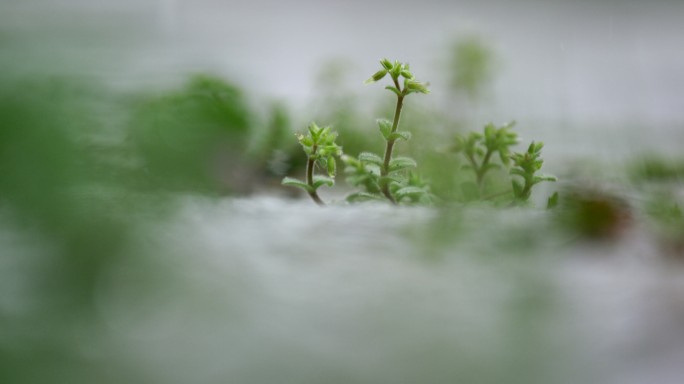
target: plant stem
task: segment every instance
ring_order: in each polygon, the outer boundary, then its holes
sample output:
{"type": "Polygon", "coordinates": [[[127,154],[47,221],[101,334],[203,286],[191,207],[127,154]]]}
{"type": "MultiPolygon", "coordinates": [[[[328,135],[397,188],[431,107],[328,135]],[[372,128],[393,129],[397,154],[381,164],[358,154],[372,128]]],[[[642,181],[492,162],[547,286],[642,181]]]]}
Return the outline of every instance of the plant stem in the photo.
{"type": "Polygon", "coordinates": [[[308,185],[312,187],[312,190],[308,192],[310,196],[314,201],[314,202],[320,206],[324,206],[325,204],[313,188],[313,174],[315,165],[315,161],[313,157],[316,153],[317,147],[315,144],[312,148],[312,156],[308,157],[306,172],[306,181],[308,185]]]}
{"type": "MultiPolygon", "coordinates": [[[[396,132],[398,126],[403,105],[404,93],[400,88],[397,79],[393,79],[396,87],[401,93],[397,97],[397,101],[392,128],[390,133],[396,132]]],[[[386,145],[386,149],[385,149],[383,166],[381,170],[381,177],[387,176],[389,172],[389,166],[391,161],[393,148],[396,139],[388,139],[386,145]]],[[[393,204],[397,204],[389,189],[389,183],[385,182],[382,186],[382,192],[393,204]]]]}
{"type": "MultiPolygon", "coordinates": [[[[476,172],[477,184],[481,195],[482,193],[483,185],[488,163],[493,152],[489,149],[488,149],[482,162],[479,167],[475,168],[476,172]]],[[[474,162],[474,159],[471,160],[474,162]]]]}

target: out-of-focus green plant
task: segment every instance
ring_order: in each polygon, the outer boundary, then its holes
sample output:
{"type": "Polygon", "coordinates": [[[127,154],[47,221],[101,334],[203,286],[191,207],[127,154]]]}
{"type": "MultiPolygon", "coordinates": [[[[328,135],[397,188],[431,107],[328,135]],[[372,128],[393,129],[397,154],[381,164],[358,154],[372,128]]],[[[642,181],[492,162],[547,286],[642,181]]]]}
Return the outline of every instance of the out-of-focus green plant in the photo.
{"type": "Polygon", "coordinates": [[[118,162],[111,148],[101,142],[112,142],[111,147],[121,145],[116,140],[117,122],[123,122],[116,99],[97,87],[66,80],[35,78],[24,80],[7,80],[0,77],[0,234],[16,238],[16,242],[2,242],[0,280],[0,383],[80,382],[87,371],[107,371],[102,361],[93,361],[89,368],[84,369],[84,358],[79,346],[94,333],[100,333],[96,292],[106,274],[121,264],[125,254],[142,262],[143,257],[130,248],[129,240],[134,230],[142,227],[137,219],[156,211],[160,196],[143,197],[136,193],[134,178],[126,162],[118,162]],[[21,249],[25,241],[33,248],[28,251],[21,249]],[[5,268],[17,263],[21,269],[5,268]]]}
{"type": "Polygon", "coordinates": [[[149,185],[155,189],[219,193],[243,189],[251,182],[247,178],[251,173],[245,156],[250,133],[253,127],[252,114],[240,89],[218,78],[205,75],[195,75],[181,90],[154,97],[147,98],[138,103],[130,128],[130,139],[135,151],[140,157],[149,185]]]}
{"type": "Polygon", "coordinates": [[[454,92],[464,92],[471,100],[475,101],[482,95],[484,87],[491,78],[494,71],[492,61],[492,52],[480,39],[473,37],[460,39],[453,43],[450,53],[448,69],[450,73],[450,86],[454,92]]]}
{"type": "MultiPolygon", "coordinates": [[[[526,202],[530,196],[532,187],[537,184],[544,181],[558,181],[555,176],[536,174],[541,168],[543,164],[541,157],[541,150],[543,147],[543,142],[532,142],[529,146],[527,152],[515,153],[510,156],[514,166],[510,171],[510,175],[516,175],[522,178],[523,184],[516,180],[512,180],[514,199],[518,202],[526,202]]],[[[549,205],[553,205],[556,198],[552,196],[549,205]]]]}
{"type": "Polygon", "coordinates": [[[490,123],[484,127],[483,133],[471,132],[467,135],[457,135],[452,150],[463,157],[467,163],[461,169],[473,171],[475,177],[474,181],[462,182],[461,187],[465,200],[486,200],[499,199],[506,196],[511,196],[513,203],[524,203],[530,198],[532,186],[544,181],[555,181],[556,177],[536,174],[542,168],[541,150],[544,144],[540,142],[532,142],[525,153],[512,153],[511,147],[517,144],[519,140],[517,133],[511,130],[516,123],[512,122],[500,127],[490,123]],[[512,189],[492,190],[496,188],[502,188],[506,183],[502,181],[509,178],[512,189]],[[487,176],[495,171],[499,171],[495,180],[488,180],[487,176]],[[522,183],[518,180],[512,176],[522,177],[522,183]]]}
{"type": "Polygon", "coordinates": [[[298,134],[298,140],[307,156],[306,176],[306,180],[303,181],[289,177],[285,177],[282,182],[283,185],[291,186],[301,188],[307,192],[314,202],[320,205],[326,205],[316,191],[322,186],[326,185],[330,187],[334,185],[334,178],[336,174],[336,162],[335,157],[342,156],[342,148],[335,143],[337,137],[337,133],[332,131],[330,127],[320,127],[313,121],[308,128],[308,132],[306,135],[298,134]],[[314,174],[316,166],[320,166],[327,170],[327,176],[319,175],[314,174]]]}
{"type": "Polygon", "coordinates": [[[655,232],[660,242],[661,247],[669,254],[684,259],[684,211],[680,202],[671,197],[662,196],[649,202],[646,210],[655,225],[655,232]]]}
{"type": "Polygon", "coordinates": [[[634,161],[629,167],[628,170],[629,175],[634,182],[651,181],[680,181],[684,180],[684,159],[672,159],[657,155],[650,155],[634,161]]]}

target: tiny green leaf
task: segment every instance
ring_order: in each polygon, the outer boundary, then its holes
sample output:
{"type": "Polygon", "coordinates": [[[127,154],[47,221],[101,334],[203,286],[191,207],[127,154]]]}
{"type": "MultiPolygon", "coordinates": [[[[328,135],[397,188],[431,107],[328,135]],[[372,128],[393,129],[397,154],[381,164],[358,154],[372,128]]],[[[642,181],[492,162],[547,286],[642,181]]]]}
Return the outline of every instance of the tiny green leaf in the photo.
{"type": "Polygon", "coordinates": [[[548,198],[547,203],[547,209],[551,209],[555,208],[558,204],[559,200],[559,193],[557,192],[555,192],[548,198]]]}
{"type": "Polygon", "coordinates": [[[390,161],[389,166],[389,172],[395,172],[400,170],[418,166],[415,160],[411,158],[407,157],[396,157],[390,161]]]}
{"type": "Polygon", "coordinates": [[[392,123],[388,120],[384,119],[378,119],[377,121],[380,131],[385,139],[388,140],[391,132],[392,127],[392,123]]]}
{"type": "Polygon", "coordinates": [[[397,131],[395,132],[390,134],[389,137],[385,137],[389,140],[393,140],[402,139],[406,141],[410,140],[411,136],[412,136],[410,132],[406,131],[397,131]]]}
{"type": "Polygon", "coordinates": [[[385,89],[389,90],[396,94],[397,96],[401,96],[401,93],[396,87],[392,86],[386,86],[385,89]]]}
{"type": "Polygon", "coordinates": [[[370,201],[374,200],[379,201],[385,200],[384,199],[381,195],[364,192],[357,192],[349,195],[346,199],[349,202],[355,202],[370,201]]]}
{"type": "Polygon", "coordinates": [[[399,189],[394,193],[400,196],[413,195],[422,194],[426,192],[423,188],[415,186],[407,186],[399,189]]]}
{"type": "Polygon", "coordinates": [[[315,190],[324,185],[331,187],[334,185],[334,181],[332,178],[325,176],[319,175],[317,175],[313,177],[313,189],[315,190]]]}
{"type": "Polygon", "coordinates": [[[512,186],[514,194],[517,197],[521,197],[522,192],[523,188],[521,184],[517,181],[516,180],[512,180],[512,186]]]}
{"type": "Polygon", "coordinates": [[[367,152],[361,152],[358,157],[359,161],[379,165],[377,166],[382,166],[383,162],[383,159],[378,155],[373,153],[367,152]]]}
{"type": "Polygon", "coordinates": [[[546,181],[553,182],[557,181],[557,178],[555,176],[547,175],[538,175],[534,177],[534,182],[536,183],[546,181]]]}
{"type": "Polygon", "coordinates": [[[518,175],[524,178],[525,177],[527,176],[527,172],[526,174],[522,169],[516,168],[514,168],[510,170],[510,174],[513,175],[518,175]]]}
{"type": "Polygon", "coordinates": [[[300,180],[293,178],[289,177],[285,177],[282,181],[281,183],[282,185],[296,187],[301,188],[308,192],[310,192],[314,191],[314,188],[306,183],[300,180]]]}
{"type": "Polygon", "coordinates": [[[327,168],[328,174],[331,178],[335,176],[336,172],[336,162],[333,156],[329,156],[327,160],[327,168]]]}

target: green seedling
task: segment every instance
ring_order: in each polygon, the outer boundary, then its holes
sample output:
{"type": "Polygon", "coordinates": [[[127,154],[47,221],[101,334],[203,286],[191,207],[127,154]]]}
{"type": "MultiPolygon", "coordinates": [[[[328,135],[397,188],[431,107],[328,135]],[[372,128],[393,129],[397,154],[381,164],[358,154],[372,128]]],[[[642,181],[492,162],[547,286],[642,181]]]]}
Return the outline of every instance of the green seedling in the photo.
{"type": "Polygon", "coordinates": [[[402,156],[394,157],[393,152],[396,141],[409,141],[412,133],[398,129],[405,98],[409,95],[415,93],[429,94],[426,84],[416,80],[408,64],[382,59],[380,63],[382,67],[366,81],[367,84],[377,82],[388,76],[392,83],[384,88],[396,95],[396,104],[394,116],[392,120],[381,119],[377,120],[378,127],[386,143],[384,156],[369,152],[363,152],[356,158],[347,155],[342,159],[346,166],[347,181],[353,186],[362,188],[362,191],[354,193],[348,197],[348,201],[354,201],[385,198],[394,204],[401,202],[431,201],[433,198],[429,191],[429,187],[415,176],[410,177],[406,171],[417,166],[415,159],[402,156]]]}
{"type": "MultiPolygon", "coordinates": [[[[475,132],[470,132],[467,136],[457,135],[452,150],[462,155],[466,163],[462,168],[474,172],[475,182],[464,182],[461,186],[466,200],[490,200],[512,194],[513,203],[519,204],[528,201],[533,186],[543,181],[556,181],[556,177],[536,174],[541,168],[543,161],[540,156],[543,143],[539,142],[532,142],[525,153],[513,153],[511,147],[520,142],[517,133],[512,130],[516,123],[512,122],[498,128],[490,123],[484,127],[483,133],[475,132]],[[504,185],[501,178],[510,177],[510,184],[513,190],[507,190],[491,192],[487,190],[488,175],[495,173],[500,177],[489,184],[504,185]],[[514,178],[512,176],[522,177],[522,183],[514,178]]],[[[554,206],[557,196],[553,195],[549,202],[549,207],[554,206]]]]}
{"type": "Polygon", "coordinates": [[[283,185],[291,186],[300,188],[306,191],[313,200],[319,205],[326,205],[319,196],[317,192],[318,188],[324,185],[331,187],[334,185],[334,180],[336,173],[336,162],[335,157],[342,156],[342,148],[335,143],[337,137],[337,133],[332,131],[330,127],[320,127],[313,121],[308,128],[308,132],[306,135],[298,134],[297,138],[307,156],[306,176],[306,180],[302,181],[294,178],[285,177],[282,182],[283,185]],[[327,176],[314,174],[317,166],[327,170],[327,176]]]}
{"type": "MultiPolygon", "coordinates": [[[[514,196],[514,200],[519,203],[526,202],[530,196],[532,187],[540,182],[547,181],[555,182],[558,179],[554,176],[537,174],[543,165],[543,161],[540,157],[543,146],[542,142],[535,143],[534,140],[529,146],[527,151],[522,153],[514,153],[511,157],[514,167],[510,170],[510,174],[520,176],[523,180],[522,185],[518,180],[512,179],[512,184],[514,196]]],[[[556,204],[557,196],[553,195],[550,199],[548,204],[550,207],[556,204]]]]}

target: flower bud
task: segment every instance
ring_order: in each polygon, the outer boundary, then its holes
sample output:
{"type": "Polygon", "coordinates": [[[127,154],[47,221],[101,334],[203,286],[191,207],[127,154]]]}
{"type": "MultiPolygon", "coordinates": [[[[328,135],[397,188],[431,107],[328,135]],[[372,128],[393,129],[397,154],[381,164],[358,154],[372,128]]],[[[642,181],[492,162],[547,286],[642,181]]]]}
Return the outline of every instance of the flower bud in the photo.
{"type": "Polygon", "coordinates": [[[426,94],[430,92],[424,84],[417,81],[409,80],[406,84],[406,85],[410,91],[414,92],[418,92],[426,94]]]}
{"type": "Polygon", "coordinates": [[[387,70],[383,69],[384,70],[381,70],[372,75],[373,76],[364,82],[367,84],[375,82],[376,82],[384,78],[387,73],[387,70]]]}

